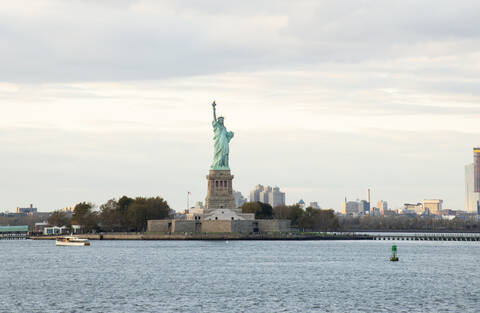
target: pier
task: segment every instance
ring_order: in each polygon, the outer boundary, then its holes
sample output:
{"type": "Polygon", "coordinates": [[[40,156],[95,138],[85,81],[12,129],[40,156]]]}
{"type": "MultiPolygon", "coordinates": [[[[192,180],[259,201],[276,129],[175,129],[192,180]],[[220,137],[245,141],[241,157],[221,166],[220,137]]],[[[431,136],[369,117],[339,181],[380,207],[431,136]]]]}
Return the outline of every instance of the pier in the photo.
{"type": "Polygon", "coordinates": [[[410,233],[400,233],[398,234],[370,234],[373,238],[373,240],[395,240],[402,241],[400,240],[409,241],[480,241],[480,233],[410,233]]]}

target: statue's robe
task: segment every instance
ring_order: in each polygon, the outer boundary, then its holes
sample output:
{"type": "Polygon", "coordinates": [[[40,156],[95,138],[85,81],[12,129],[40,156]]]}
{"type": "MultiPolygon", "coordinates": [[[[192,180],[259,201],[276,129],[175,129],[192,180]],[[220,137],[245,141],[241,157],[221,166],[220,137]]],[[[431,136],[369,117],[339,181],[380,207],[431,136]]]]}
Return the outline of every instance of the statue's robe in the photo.
{"type": "Polygon", "coordinates": [[[229,141],[233,138],[234,134],[233,132],[228,132],[224,125],[214,120],[212,123],[214,130],[214,158],[212,166],[212,169],[229,169],[229,141]]]}

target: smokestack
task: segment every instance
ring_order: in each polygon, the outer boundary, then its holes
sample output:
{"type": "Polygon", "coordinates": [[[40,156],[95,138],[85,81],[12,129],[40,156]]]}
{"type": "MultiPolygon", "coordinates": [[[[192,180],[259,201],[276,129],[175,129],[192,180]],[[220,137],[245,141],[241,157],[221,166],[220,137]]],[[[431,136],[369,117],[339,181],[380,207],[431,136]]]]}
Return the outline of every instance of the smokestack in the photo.
{"type": "Polygon", "coordinates": [[[367,201],[370,205],[371,200],[370,195],[370,188],[368,188],[367,197],[367,201]]]}

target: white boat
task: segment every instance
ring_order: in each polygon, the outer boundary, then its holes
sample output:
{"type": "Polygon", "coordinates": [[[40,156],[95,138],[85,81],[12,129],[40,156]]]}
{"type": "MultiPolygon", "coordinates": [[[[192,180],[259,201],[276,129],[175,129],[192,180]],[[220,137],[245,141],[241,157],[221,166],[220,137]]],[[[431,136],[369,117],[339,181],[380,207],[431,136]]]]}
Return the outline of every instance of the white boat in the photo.
{"type": "Polygon", "coordinates": [[[65,236],[61,237],[57,237],[56,240],[56,245],[59,246],[90,246],[90,243],[88,239],[81,239],[75,236],[65,236]]]}

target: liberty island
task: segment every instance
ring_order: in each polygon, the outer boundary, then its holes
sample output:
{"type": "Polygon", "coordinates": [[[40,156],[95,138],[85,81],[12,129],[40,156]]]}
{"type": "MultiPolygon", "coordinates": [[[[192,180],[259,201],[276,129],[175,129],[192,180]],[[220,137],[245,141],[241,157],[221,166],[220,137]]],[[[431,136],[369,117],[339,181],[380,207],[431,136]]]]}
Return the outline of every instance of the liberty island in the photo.
{"type": "Polygon", "coordinates": [[[213,137],[213,158],[207,177],[207,193],[205,201],[205,209],[199,214],[194,214],[185,219],[157,220],[148,220],[147,232],[180,233],[245,233],[249,234],[253,233],[274,232],[278,233],[290,231],[291,224],[290,220],[273,219],[255,219],[255,213],[243,213],[241,208],[235,207],[235,199],[233,193],[233,181],[234,177],[231,173],[229,160],[230,154],[230,143],[235,134],[231,131],[228,131],[224,123],[225,119],[221,116],[217,117],[217,105],[214,100],[212,104],[213,114],[213,119],[212,124],[214,136],[213,137]]]}

